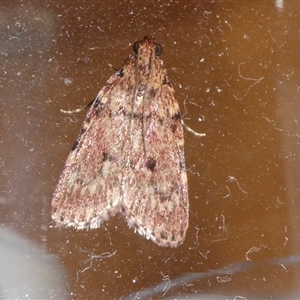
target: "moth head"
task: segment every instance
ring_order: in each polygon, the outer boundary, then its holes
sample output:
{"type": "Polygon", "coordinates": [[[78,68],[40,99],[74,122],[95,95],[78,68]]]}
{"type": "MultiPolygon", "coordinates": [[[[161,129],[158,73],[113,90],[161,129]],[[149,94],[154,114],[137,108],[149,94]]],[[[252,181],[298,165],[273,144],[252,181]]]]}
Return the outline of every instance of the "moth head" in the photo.
{"type": "Polygon", "coordinates": [[[155,46],[155,56],[158,56],[162,54],[162,46],[159,44],[151,40],[151,41],[147,38],[143,39],[145,40],[140,41],[136,41],[133,45],[133,51],[137,54],[141,43],[145,43],[147,39],[148,42],[152,42],[155,46]]]}

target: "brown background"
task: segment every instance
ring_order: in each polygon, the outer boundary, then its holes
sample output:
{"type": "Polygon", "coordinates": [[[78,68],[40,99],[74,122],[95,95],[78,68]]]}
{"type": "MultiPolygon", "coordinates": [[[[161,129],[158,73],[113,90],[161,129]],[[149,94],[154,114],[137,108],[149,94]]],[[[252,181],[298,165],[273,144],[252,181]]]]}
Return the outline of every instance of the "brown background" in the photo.
{"type": "Polygon", "coordinates": [[[1,121],[0,126],[0,208],[2,245],[0,252],[1,276],[0,294],[5,298],[13,297],[83,299],[271,299],[299,299],[300,248],[299,242],[300,130],[299,77],[300,57],[300,5],[298,1],[126,1],[0,1],[0,57],[1,61],[0,90],[1,121]],[[177,249],[160,248],[127,228],[126,221],[120,216],[113,217],[99,229],[91,231],[59,230],[54,228],[50,216],[50,204],[53,191],[67,156],[81,126],[85,113],[69,116],[61,113],[60,109],[74,109],[92,100],[113,72],[109,64],[119,69],[128,55],[132,53],[132,44],[146,35],[154,35],[164,49],[162,57],[170,79],[174,86],[186,124],[198,132],[205,132],[207,137],[199,138],[189,132],[185,133],[185,147],[188,172],[190,207],[190,225],[185,243],[177,249]]]}

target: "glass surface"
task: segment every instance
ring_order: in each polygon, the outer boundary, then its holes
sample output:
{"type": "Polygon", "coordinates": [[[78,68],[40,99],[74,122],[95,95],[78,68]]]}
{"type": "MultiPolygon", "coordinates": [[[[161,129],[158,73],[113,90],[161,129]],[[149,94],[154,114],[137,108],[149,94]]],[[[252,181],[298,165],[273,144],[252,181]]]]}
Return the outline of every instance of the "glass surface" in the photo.
{"type": "Polygon", "coordinates": [[[0,298],[111,299],[300,299],[300,247],[299,242],[300,132],[300,76],[299,35],[300,1],[229,1],[0,1],[1,41],[0,45],[1,73],[0,77],[1,99],[0,153],[1,175],[0,200],[1,234],[0,259],[1,267],[0,298]],[[85,112],[73,115],[62,114],[59,109],[75,109],[91,101],[114,72],[110,65],[118,69],[132,52],[132,43],[152,34],[163,47],[162,59],[179,101],[185,123],[197,132],[206,133],[206,137],[197,137],[192,132],[185,131],[185,152],[189,187],[190,223],[185,243],[176,249],[161,248],[129,229],[124,218],[118,214],[96,230],[84,231],[55,228],[50,215],[51,198],[64,163],[84,120],[85,112]]]}

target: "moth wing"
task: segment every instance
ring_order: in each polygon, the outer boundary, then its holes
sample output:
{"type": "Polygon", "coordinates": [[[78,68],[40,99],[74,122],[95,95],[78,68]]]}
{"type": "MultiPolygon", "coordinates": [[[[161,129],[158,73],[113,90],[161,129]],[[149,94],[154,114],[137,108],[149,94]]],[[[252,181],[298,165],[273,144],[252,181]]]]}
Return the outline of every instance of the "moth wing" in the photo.
{"type": "MultiPolygon", "coordinates": [[[[125,209],[124,213],[127,217],[129,226],[132,227],[142,235],[161,246],[168,246],[175,247],[181,244],[185,238],[186,233],[188,226],[189,214],[189,209],[187,179],[185,166],[183,129],[180,116],[178,103],[173,94],[173,90],[170,86],[165,84],[162,89],[156,92],[156,97],[152,95],[148,113],[151,117],[142,120],[145,124],[143,132],[144,138],[139,139],[135,137],[136,146],[132,150],[132,156],[135,161],[135,168],[125,175],[127,179],[124,183],[124,203],[125,209]]],[[[141,127],[141,120],[135,118],[133,128],[137,128],[141,127]]]]}
{"type": "Polygon", "coordinates": [[[123,83],[123,78],[121,75],[121,70],[111,77],[99,93],[92,105],[85,119],[78,137],[67,159],[65,166],[55,190],[52,201],[52,217],[58,225],[72,226],[78,229],[99,227],[101,223],[119,210],[122,197],[121,189],[122,173],[120,172],[121,164],[119,160],[122,143],[121,137],[127,134],[128,126],[128,120],[118,113],[120,103],[116,102],[124,103],[133,97],[122,89],[123,83]],[[119,130],[112,130],[116,128],[119,130]]]}

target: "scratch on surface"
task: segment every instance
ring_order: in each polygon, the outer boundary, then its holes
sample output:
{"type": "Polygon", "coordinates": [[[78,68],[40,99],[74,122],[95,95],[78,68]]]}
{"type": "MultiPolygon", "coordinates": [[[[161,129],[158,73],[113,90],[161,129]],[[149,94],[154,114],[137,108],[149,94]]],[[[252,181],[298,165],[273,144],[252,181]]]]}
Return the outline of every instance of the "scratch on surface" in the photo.
{"type": "Polygon", "coordinates": [[[232,183],[232,182],[236,182],[236,183],[239,188],[244,194],[248,194],[248,192],[247,192],[241,188],[241,187],[238,181],[235,177],[231,176],[228,176],[228,181],[232,183]]]}
{"type": "Polygon", "coordinates": [[[246,253],[246,260],[249,261],[253,261],[249,258],[249,254],[250,254],[254,252],[258,252],[262,249],[258,247],[253,247],[249,249],[246,253]]]}
{"type": "MultiPolygon", "coordinates": [[[[247,89],[246,93],[242,96],[244,97],[248,95],[250,89],[257,84],[261,82],[264,78],[263,76],[259,78],[256,78],[246,77],[241,74],[241,65],[244,65],[245,63],[246,62],[241,62],[238,66],[238,73],[241,78],[245,80],[252,81],[254,81],[254,83],[250,85],[247,89]]],[[[238,98],[237,96],[233,94],[234,98],[238,100],[242,100],[242,98],[238,98]]]]}
{"type": "Polygon", "coordinates": [[[170,257],[165,260],[165,264],[166,263],[176,254],[174,252],[170,257]]]}
{"type": "Polygon", "coordinates": [[[222,214],[221,213],[222,219],[222,226],[220,226],[220,230],[221,228],[224,234],[225,232],[225,236],[224,238],[216,239],[217,240],[212,240],[212,243],[215,242],[223,241],[228,239],[229,234],[225,223],[225,216],[222,214]]]}
{"type": "Polygon", "coordinates": [[[171,287],[172,286],[177,285],[174,283],[175,284],[171,284],[171,281],[169,276],[168,275],[164,275],[161,271],[161,275],[163,276],[163,281],[166,281],[166,284],[164,288],[163,289],[163,293],[162,297],[166,296],[165,295],[171,287]]]}
{"type": "MultiPolygon", "coordinates": [[[[114,256],[117,252],[117,250],[113,251],[115,252],[103,252],[103,253],[99,255],[95,255],[94,253],[89,254],[89,258],[85,261],[87,262],[90,261],[90,263],[87,267],[80,271],[80,273],[83,273],[92,267],[94,258],[95,259],[102,259],[100,260],[114,256]]],[[[81,249],[80,249],[76,247],[80,252],[84,252],[89,253],[88,251],[81,249]]]]}
{"type": "Polygon", "coordinates": [[[271,38],[276,45],[277,45],[278,49],[282,52],[287,52],[283,50],[282,49],[283,45],[287,43],[286,41],[281,43],[280,46],[274,36],[272,35],[271,30],[268,30],[269,33],[271,38]]]}
{"type": "Polygon", "coordinates": [[[196,234],[196,246],[195,247],[191,247],[190,250],[198,248],[199,244],[199,236],[198,238],[199,230],[200,230],[198,226],[195,226],[196,232],[195,236],[196,234]]]}
{"type": "Polygon", "coordinates": [[[201,256],[206,259],[208,259],[208,255],[210,252],[211,251],[206,251],[206,253],[202,253],[201,251],[198,251],[201,256]]]}
{"type": "Polygon", "coordinates": [[[232,280],[231,276],[217,276],[216,278],[219,284],[220,283],[224,283],[228,282],[232,280]]]}
{"type": "Polygon", "coordinates": [[[228,189],[228,194],[223,197],[223,199],[227,198],[227,197],[231,196],[231,192],[228,186],[226,184],[227,191],[228,189]]]}

